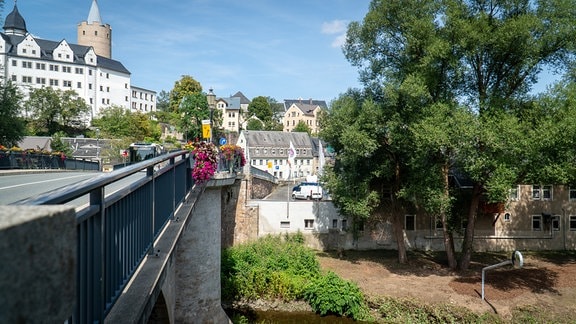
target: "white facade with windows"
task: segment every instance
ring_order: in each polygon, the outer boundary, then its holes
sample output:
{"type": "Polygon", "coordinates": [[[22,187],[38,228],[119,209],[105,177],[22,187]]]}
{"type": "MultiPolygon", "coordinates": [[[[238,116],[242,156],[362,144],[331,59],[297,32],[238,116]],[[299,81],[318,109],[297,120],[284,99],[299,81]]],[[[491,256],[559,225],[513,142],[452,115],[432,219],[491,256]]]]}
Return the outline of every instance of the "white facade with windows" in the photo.
{"type": "MultiPolygon", "coordinates": [[[[90,116],[86,116],[88,121],[97,116],[100,111],[113,105],[136,111],[156,111],[156,92],[131,86],[131,73],[119,62],[106,57],[97,55],[93,47],[89,46],[72,44],[65,40],[53,41],[36,38],[27,31],[25,22],[15,5],[13,11],[5,18],[4,33],[0,33],[0,77],[4,80],[12,81],[26,96],[31,89],[47,87],[63,90],[74,90],[92,108],[90,116]],[[134,91],[149,99],[142,99],[133,95],[134,91]]],[[[91,11],[98,7],[94,0],[91,11]]]]}

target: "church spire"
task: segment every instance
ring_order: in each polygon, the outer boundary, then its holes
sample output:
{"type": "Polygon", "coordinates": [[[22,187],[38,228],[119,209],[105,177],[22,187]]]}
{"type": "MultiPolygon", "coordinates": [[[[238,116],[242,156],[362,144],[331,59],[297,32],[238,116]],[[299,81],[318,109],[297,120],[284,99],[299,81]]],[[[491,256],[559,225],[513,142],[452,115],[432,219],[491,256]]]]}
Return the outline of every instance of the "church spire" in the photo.
{"type": "Polygon", "coordinates": [[[97,23],[102,24],[102,21],[99,9],[97,2],[97,0],[93,0],[92,3],[89,13],[87,21],[89,25],[90,24],[97,23]]]}

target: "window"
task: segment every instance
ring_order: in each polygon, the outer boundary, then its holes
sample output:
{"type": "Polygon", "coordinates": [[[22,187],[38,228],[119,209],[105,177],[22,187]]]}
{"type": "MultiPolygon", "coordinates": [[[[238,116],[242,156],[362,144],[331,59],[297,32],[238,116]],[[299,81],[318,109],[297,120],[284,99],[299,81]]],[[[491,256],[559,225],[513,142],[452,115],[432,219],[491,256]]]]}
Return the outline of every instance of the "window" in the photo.
{"type": "Polygon", "coordinates": [[[44,78],[36,78],[36,83],[39,84],[44,84],[42,85],[46,84],[46,79],[44,78]]]}
{"type": "Polygon", "coordinates": [[[59,66],[57,65],[50,64],[49,66],[49,70],[52,71],[58,72],[59,70],[59,66]]]}
{"type": "Polygon", "coordinates": [[[305,229],[313,229],[314,225],[314,220],[312,219],[305,219],[304,221],[304,225],[305,229]]]}
{"type": "Polygon", "coordinates": [[[346,229],[347,231],[347,220],[345,219],[341,221],[341,229],[345,231],[346,229]]]}
{"type": "Polygon", "coordinates": [[[338,227],[338,221],[337,219],[333,219],[332,222],[332,227],[333,229],[337,229],[338,227]]]}
{"type": "Polygon", "coordinates": [[[12,75],[11,78],[13,82],[16,82],[17,80],[17,76],[16,75],[12,75]]]}
{"type": "Polygon", "coordinates": [[[75,68],[75,73],[78,74],[83,74],[83,68],[75,68]]]}
{"type": "Polygon", "coordinates": [[[576,200],[576,187],[570,187],[569,190],[569,200],[576,200]]]}
{"type": "Polygon", "coordinates": [[[415,229],[415,216],[413,215],[405,215],[405,230],[410,231],[414,231],[415,229]]]}
{"type": "Polygon", "coordinates": [[[67,66],[63,66],[62,69],[63,72],[66,73],[71,73],[71,67],[67,66]]]}
{"type": "Polygon", "coordinates": [[[561,230],[560,229],[560,216],[556,215],[554,217],[553,215],[551,220],[552,230],[557,231],[561,230]]]}
{"type": "Polygon", "coordinates": [[[440,218],[441,217],[437,217],[435,223],[435,229],[438,231],[442,231],[443,229],[443,224],[440,218]]]}
{"type": "Polygon", "coordinates": [[[91,91],[92,87],[92,83],[89,83],[88,87],[91,91]]]}
{"type": "Polygon", "coordinates": [[[66,87],[72,87],[72,82],[67,80],[64,80],[63,82],[63,86],[66,87]]]}
{"type": "Polygon", "coordinates": [[[504,220],[505,222],[509,222],[511,221],[511,217],[510,213],[505,213],[504,216],[504,220]]]}
{"type": "Polygon", "coordinates": [[[93,71],[91,70],[89,70],[89,75],[91,76],[93,71]]]}
{"type": "Polygon", "coordinates": [[[281,221],[280,224],[280,228],[290,228],[290,222],[288,221],[281,221]]]}
{"type": "Polygon", "coordinates": [[[25,68],[32,68],[32,62],[26,61],[22,61],[22,67],[25,68]]]}
{"type": "Polygon", "coordinates": [[[539,199],[546,200],[552,200],[552,186],[550,185],[543,185],[545,186],[539,185],[533,185],[532,188],[532,199],[535,200],[541,200],[539,199]]]}
{"type": "Polygon", "coordinates": [[[516,187],[511,188],[509,194],[509,199],[514,201],[518,200],[520,191],[519,186],[514,186],[516,187]]]}
{"type": "Polygon", "coordinates": [[[22,76],[22,82],[25,83],[32,83],[32,77],[30,76],[22,76]]]}
{"type": "Polygon", "coordinates": [[[540,215],[533,215],[532,218],[532,230],[535,231],[541,231],[542,229],[542,216],[540,215]]]}
{"type": "Polygon", "coordinates": [[[82,88],[82,83],[81,82],[77,82],[77,88],[80,88],[78,89],[82,88]]]}
{"type": "Polygon", "coordinates": [[[576,231],[576,216],[571,215],[569,218],[569,230],[572,231],[576,231]]]}
{"type": "Polygon", "coordinates": [[[36,69],[41,70],[46,70],[46,66],[45,63],[36,63],[36,69]]]}

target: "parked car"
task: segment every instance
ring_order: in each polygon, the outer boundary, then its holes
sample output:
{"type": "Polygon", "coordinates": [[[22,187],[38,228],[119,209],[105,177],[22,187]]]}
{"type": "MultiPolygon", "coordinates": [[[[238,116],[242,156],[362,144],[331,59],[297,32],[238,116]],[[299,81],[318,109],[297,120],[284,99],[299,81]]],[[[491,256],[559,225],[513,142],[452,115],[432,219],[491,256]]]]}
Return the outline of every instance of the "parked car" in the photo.
{"type": "Polygon", "coordinates": [[[308,199],[306,200],[314,199],[321,200],[323,197],[323,190],[319,183],[304,182],[294,187],[293,186],[292,197],[294,199],[308,199]]]}

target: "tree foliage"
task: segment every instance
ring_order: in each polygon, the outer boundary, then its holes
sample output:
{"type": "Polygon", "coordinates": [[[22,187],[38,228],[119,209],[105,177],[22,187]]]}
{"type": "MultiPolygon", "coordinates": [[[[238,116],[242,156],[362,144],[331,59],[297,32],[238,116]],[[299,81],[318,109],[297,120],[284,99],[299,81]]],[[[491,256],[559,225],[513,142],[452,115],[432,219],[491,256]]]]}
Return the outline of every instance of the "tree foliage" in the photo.
{"type": "Polygon", "coordinates": [[[254,116],[264,122],[269,121],[272,117],[273,114],[272,109],[267,97],[261,96],[253,98],[248,107],[248,117],[254,116]]]}
{"type": "Polygon", "coordinates": [[[304,132],[309,134],[311,133],[311,129],[310,128],[304,121],[300,120],[296,125],[292,131],[293,132],[304,132]]]}
{"type": "Polygon", "coordinates": [[[7,147],[11,147],[17,144],[22,139],[25,134],[25,125],[24,120],[20,117],[19,113],[22,96],[15,85],[10,82],[5,83],[0,83],[0,144],[1,144],[7,147]]]}
{"type": "Polygon", "coordinates": [[[29,120],[28,126],[33,135],[52,135],[59,131],[63,131],[67,133],[72,132],[74,128],[83,128],[82,121],[90,111],[90,106],[73,90],[62,91],[62,90],[49,87],[42,87],[30,91],[28,100],[25,103],[25,110],[29,120]]]}
{"type": "MultiPolygon", "coordinates": [[[[457,169],[473,179],[474,187],[470,200],[462,255],[459,266],[465,270],[469,265],[477,211],[480,201],[496,202],[505,200],[511,185],[525,179],[569,179],[556,162],[545,165],[531,163],[544,151],[554,152],[550,156],[558,157],[557,141],[546,135],[548,148],[533,138],[543,131],[540,125],[560,121],[557,116],[547,116],[552,110],[535,104],[529,93],[541,69],[551,65],[556,71],[565,71],[574,57],[576,24],[573,18],[576,12],[574,0],[545,1],[511,0],[486,1],[436,0],[419,1],[373,0],[363,22],[354,22],[349,25],[344,52],[349,61],[359,69],[361,80],[365,87],[364,95],[349,92],[335,102],[322,135],[333,145],[338,155],[329,184],[338,189],[337,181],[346,184],[364,183],[362,194],[376,193],[380,208],[389,191],[398,204],[386,211],[393,216],[395,211],[422,208],[429,213],[442,216],[447,251],[454,249],[451,234],[457,213],[453,209],[454,193],[448,185],[448,176],[457,169]],[[390,190],[373,190],[375,180],[386,183],[390,190]]],[[[336,201],[353,200],[354,193],[335,190],[331,194],[336,201]]],[[[371,217],[379,213],[377,208],[368,208],[371,217]]],[[[404,240],[397,233],[396,240],[404,240]]],[[[395,218],[396,229],[400,220],[395,218]]],[[[448,258],[455,256],[452,250],[448,258]]]]}
{"type": "Polygon", "coordinates": [[[93,119],[92,126],[99,129],[103,138],[128,139],[133,142],[138,141],[159,141],[160,131],[156,122],[152,121],[149,116],[139,112],[131,112],[121,107],[113,106],[102,111],[99,118],[93,119]]]}
{"type": "Polygon", "coordinates": [[[188,96],[195,94],[202,93],[202,88],[201,84],[192,77],[188,75],[183,75],[180,80],[176,81],[173,88],[169,94],[169,104],[171,112],[175,112],[179,111],[179,109],[183,99],[188,96]]]}
{"type": "Polygon", "coordinates": [[[206,97],[206,95],[202,93],[193,93],[184,97],[178,110],[178,112],[181,117],[179,125],[180,129],[185,133],[188,139],[202,138],[202,120],[210,120],[210,111],[206,97]]]}

